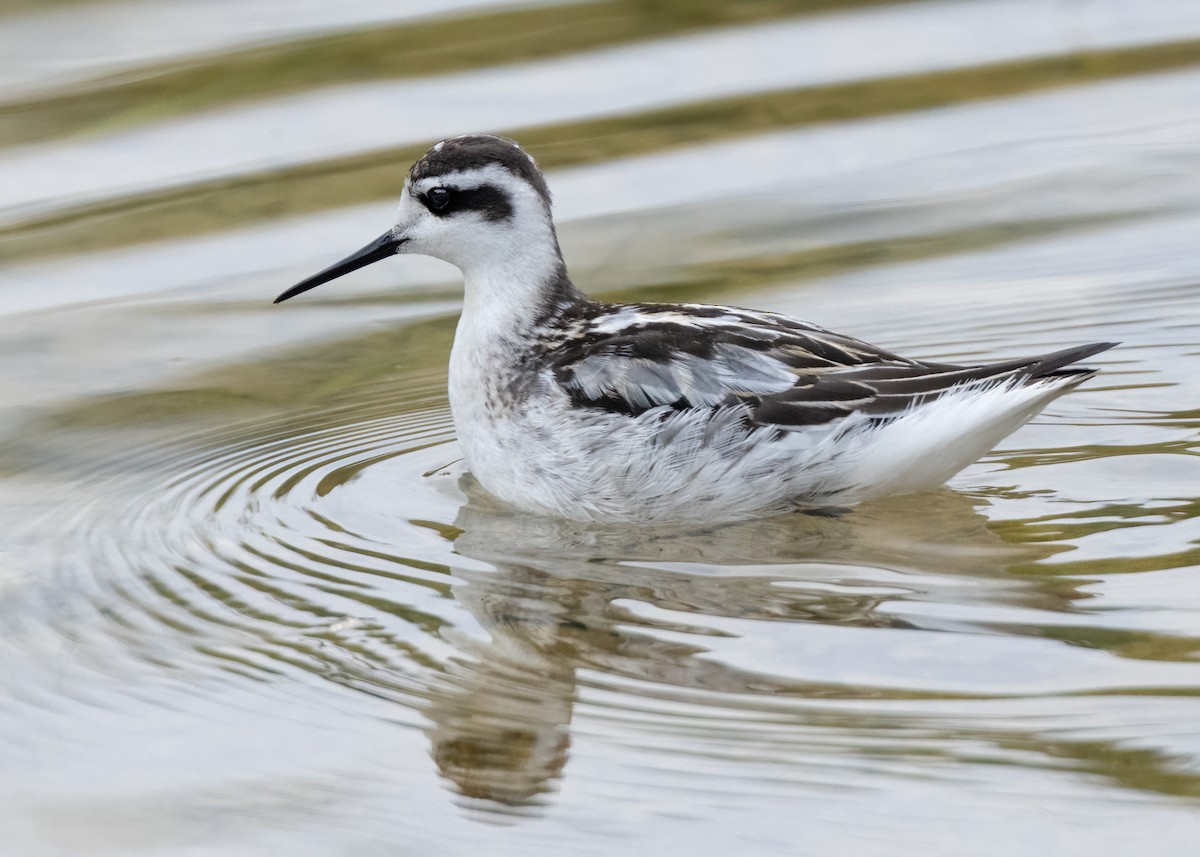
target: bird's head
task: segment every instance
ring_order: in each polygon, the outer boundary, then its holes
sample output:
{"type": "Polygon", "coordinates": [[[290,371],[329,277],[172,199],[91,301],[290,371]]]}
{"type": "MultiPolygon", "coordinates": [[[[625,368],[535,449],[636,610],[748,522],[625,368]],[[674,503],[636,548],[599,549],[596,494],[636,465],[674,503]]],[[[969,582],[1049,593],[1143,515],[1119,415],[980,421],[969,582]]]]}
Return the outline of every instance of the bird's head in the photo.
{"type": "Polygon", "coordinates": [[[546,181],[534,160],[515,141],[499,136],[469,135],[448,139],[434,145],[411,168],[403,186],[396,224],[381,236],[344,259],[285,291],[276,299],[278,303],[369,264],[397,254],[412,253],[436,257],[459,267],[470,279],[473,269],[515,267],[552,270],[561,269],[561,258],[551,216],[551,200],[546,181]]]}

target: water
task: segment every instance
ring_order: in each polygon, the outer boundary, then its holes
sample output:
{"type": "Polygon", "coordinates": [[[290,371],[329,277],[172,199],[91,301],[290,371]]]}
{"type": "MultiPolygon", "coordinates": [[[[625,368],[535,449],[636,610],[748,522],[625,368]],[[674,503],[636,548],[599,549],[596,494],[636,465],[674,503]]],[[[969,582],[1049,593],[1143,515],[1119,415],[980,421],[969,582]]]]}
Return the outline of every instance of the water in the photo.
{"type": "Polygon", "coordinates": [[[0,740],[0,826],[6,855],[513,854],[1107,854],[1184,852],[1200,833],[1200,456],[1200,153],[1200,18],[1192,4],[1162,2],[756,3],[339,4],[164,3],[15,3],[1,16],[0,130],[0,740]],[[567,258],[581,287],[610,297],[725,302],[789,312],[917,356],[950,360],[999,358],[1101,339],[1125,343],[1096,361],[1105,371],[937,492],[867,504],[842,517],[789,516],[731,526],[643,529],[572,526],[498,508],[464,474],[448,414],[444,374],[460,292],[452,268],[415,257],[373,267],[280,308],[272,297],[386,227],[407,163],[434,138],[470,129],[513,133],[549,168],[567,258]]]}

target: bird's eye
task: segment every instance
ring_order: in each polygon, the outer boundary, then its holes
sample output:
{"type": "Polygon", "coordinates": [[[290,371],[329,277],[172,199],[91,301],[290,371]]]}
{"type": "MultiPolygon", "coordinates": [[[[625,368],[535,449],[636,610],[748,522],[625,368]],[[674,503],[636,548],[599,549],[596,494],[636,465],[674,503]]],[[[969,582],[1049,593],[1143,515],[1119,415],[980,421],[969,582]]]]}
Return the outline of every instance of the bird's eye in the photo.
{"type": "Polygon", "coordinates": [[[444,187],[436,187],[427,192],[426,196],[426,200],[430,208],[436,210],[442,210],[447,206],[450,200],[450,191],[444,187]]]}

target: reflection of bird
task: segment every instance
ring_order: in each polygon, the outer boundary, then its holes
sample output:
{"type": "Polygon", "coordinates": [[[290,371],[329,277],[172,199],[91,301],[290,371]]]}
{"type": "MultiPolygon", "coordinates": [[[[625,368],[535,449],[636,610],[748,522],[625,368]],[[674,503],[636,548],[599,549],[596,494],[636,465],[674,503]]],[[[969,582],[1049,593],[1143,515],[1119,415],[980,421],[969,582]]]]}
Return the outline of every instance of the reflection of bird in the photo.
{"type": "Polygon", "coordinates": [[[730,520],[801,504],[840,504],[938,486],[1065,392],[1092,375],[1092,370],[1063,368],[1112,346],[1104,342],[982,366],[958,366],[910,360],[847,336],[781,315],[718,306],[599,303],[579,293],[568,278],[552,222],[548,186],[534,161],[510,139],[467,135],[438,143],[416,162],[404,183],[397,224],[368,246],[280,295],[278,302],[397,252],[427,254],[452,262],[465,273],[465,303],[450,361],[450,395],[457,432],[471,470],[486,489],[515,506],[540,513],[583,520],[730,520]]]}
{"type": "MultiPolygon", "coordinates": [[[[843,628],[962,630],[965,619],[919,608],[922,603],[965,606],[971,616],[981,606],[1063,610],[1066,592],[1060,582],[1006,571],[1045,556],[1052,548],[1008,542],[991,532],[968,498],[952,492],[930,492],[918,498],[879,500],[837,516],[790,515],[729,524],[641,527],[574,522],[517,512],[483,495],[466,479],[470,501],[458,511],[455,553],[495,569],[453,568],[455,599],[478,624],[479,633],[440,632],[459,649],[428,687],[428,735],[437,769],[473,809],[508,817],[539,813],[568,771],[572,725],[581,688],[610,686],[613,679],[630,680],[660,699],[671,687],[687,689],[689,698],[744,711],[757,696],[776,711],[783,700],[885,698],[896,690],[874,685],[831,685],[812,680],[811,661],[788,627],[822,625],[843,628]],[[773,621],[775,630],[757,629],[753,671],[707,655],[730,630],[720,619],[773,621]]],[[[710,729],[713,741],[728,741],[729,720],[719,717],[691,728],[710,729]]],[[[861,713],[843,709],[838,716],[852,723],[861,713]]]]}
{"type": "Polygon", "coordinates": [[[521,597],[516,582],[511,593],[500,586],[459,587],[458,598],[481,621],[491,637],[488,643],[461,639],[462,654],[450,660],[428,689],[431,753],[440,773],[466,798],[482,800],[510,810],[538,804],[560,775],[567,760],[576,683],[574,666],[555,656],[554,643],[558,632],[555,611],[565,609],[552,601],[544,614],[535,613],[521,597]]]}

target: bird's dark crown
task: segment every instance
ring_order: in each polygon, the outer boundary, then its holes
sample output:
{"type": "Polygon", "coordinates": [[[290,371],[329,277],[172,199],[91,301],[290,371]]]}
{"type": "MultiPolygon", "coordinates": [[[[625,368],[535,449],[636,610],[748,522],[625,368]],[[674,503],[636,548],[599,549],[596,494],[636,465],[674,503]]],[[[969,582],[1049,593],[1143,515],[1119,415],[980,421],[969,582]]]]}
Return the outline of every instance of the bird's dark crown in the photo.
{"type": "Polygon", "coordinates": [[[499,165],[534,188],[549,209],[551,202],[551,195],[544,176],[534,160],[514,141],[504,137],[488,135],[466,135],[445,140],[428,150],[410,169],[410,178],[413,182],[432,176],[441,176],[485,167],[491,165],[499,165]]]}

